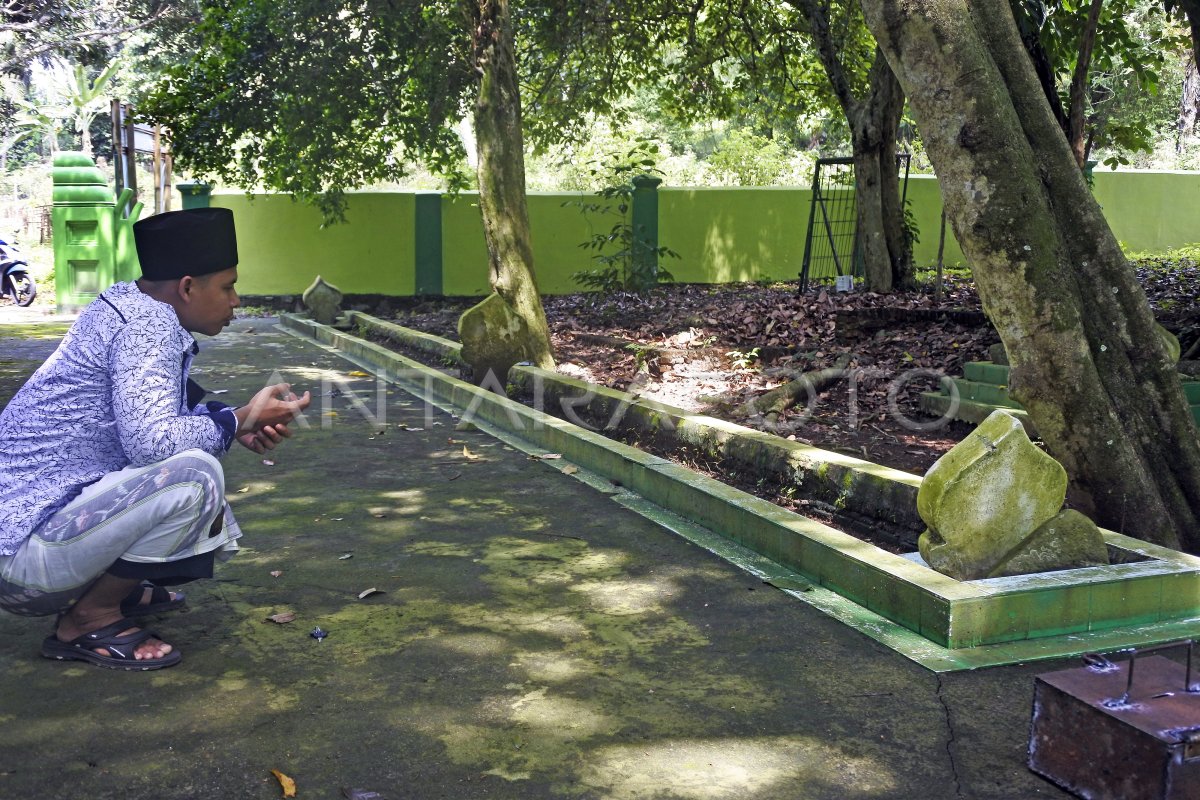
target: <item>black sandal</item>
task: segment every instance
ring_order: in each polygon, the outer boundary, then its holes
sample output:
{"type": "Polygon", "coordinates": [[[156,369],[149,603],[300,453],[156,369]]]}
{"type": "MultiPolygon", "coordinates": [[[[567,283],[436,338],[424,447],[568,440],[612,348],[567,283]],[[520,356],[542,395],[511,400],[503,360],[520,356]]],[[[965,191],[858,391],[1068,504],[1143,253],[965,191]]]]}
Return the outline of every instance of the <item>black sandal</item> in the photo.
{"type": "Polygon", "coordinates": [[[185,593],[180,593],[173,599],[170,591],[149,581],[144,581],[136,588],[121,602],[120,610],[127,617],[134,617],[170,611],[182,607],[186,601],[185,593]],[[143,603],[144,593],[147,588],[152,589],[150,602],[143,603]]]}
{"type": "Polygon", "coordinates": [[[152,638],[157,638],[155,632],[140,630],[122,636],[123,631],[136,627],[129,619],[123,619],[99,629],[82,635],[68,642],[61,641],[53,633],[43,641],[41,653],[44,657],[62,660],[82,660],[105,668],[138,671],[154,670],[172,666],[181,662],[182,654],[175,650],[160,658],[139,660],[135,656],[135,651],[140,644],[152,638]],[[94,652],[98,647],[109,651],[108,656],[94,652]]]}

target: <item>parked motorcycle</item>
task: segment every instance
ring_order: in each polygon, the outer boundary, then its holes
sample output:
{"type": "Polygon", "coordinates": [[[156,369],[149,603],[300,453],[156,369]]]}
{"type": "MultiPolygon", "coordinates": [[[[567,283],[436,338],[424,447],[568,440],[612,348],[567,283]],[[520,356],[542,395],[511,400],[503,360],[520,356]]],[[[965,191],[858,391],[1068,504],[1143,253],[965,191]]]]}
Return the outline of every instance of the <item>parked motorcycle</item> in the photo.
{"type": "Polygon", "coordinates": [[[22,259],[16,246],[0,238],[0,294],[9,297],[19,306],[29,306],[35,299],[37,291],[35,282],[28,274],[29,267],[26,261],[22,259]]]}

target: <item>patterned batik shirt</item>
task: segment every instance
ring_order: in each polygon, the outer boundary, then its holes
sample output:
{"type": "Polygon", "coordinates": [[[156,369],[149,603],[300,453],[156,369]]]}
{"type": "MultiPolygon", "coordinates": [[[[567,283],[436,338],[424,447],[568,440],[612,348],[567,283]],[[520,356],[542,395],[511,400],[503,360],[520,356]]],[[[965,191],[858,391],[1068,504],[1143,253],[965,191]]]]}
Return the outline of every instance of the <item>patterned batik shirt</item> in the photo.
{"type": "Polygon", "coordinates": [[[229,449],[238,427],[232,408],[220,403],[199,404],[204,392],[187,378],[191,362],[198,349],[195,340],[183,329],[173,308],[144,294],[133,282],[111,286],[84,310],[51,357],[33,374],[0,415],[0,557],[14,554],[33,530],[87,486],[107,474],[127,467],[149,465],[194,447],[218,457],[229,449]]]}

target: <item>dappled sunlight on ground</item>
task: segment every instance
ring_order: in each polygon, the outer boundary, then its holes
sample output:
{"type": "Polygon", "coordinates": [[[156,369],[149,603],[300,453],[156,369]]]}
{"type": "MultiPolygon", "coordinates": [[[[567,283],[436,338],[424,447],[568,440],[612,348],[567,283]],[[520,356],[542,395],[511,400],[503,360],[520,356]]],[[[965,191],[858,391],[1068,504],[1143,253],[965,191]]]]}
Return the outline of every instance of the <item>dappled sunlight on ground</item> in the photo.
{"type": "Polygon", "coordinates": [[[633,800],[662,797],[664,787],[669,787],[669,797],[693,800],[741,800],[804,796],[795,793],[798,786],[806,786],[813,796],[840,786],[844,797],[885,797],[895,784],[870,758],[850,756],[833,744],[810,737],[780,736],[776,737],[670,740],[639,745],[620,745],[601,748],[587,761],[581,780],[587,785],[603,791],[610,800],[633,800]]]}
{"type": "MultiPolygon", "coordinates": [[[[452,432],[453,420],[439,412],[439,426],[378,436],[368,420],[346,411],[332,424],[300,432],[277,453],[272,467],[247,450],[226,458],[228,497],[245,531],[243,552],[208,580],[188,586],[188,609],[149,620],[185,656],[182,665],[159,673],[125,674],[37,658],[37,648],[51,621],[0,615],[0,664],[11,688],[0,711],[7,753],[55,754],[0,763],[0,795],[154,799],[166,797],[278,797],[271,768],[294,777],[301,797],[339,797],[348,786],[394,798],[644,800],[838,800],[876,797],[993,800],[1057,793],[1029,774],[1022,761],[1028,718],[1028,675],[990,671],[940,681],[892,653],[622,507],[606,496],[476,431],[452,432]],[[952,745],[947,720],[951,709],[962,746],[952,745]],[[297,615],[287,624],[265,621],[283,611],[297,615]],[[464,445],[487,461],[479,466],[462,455],[464,445]],[[329,634],[320,642],[309,635],[316,625],[329,634]]],[[[262,330],[291,352],[284,374],[349,372],[333,354],[262,330]]],[[[388,406],[389,421],[426,428],[420,403],[397,393],[388,406]]],[[[209,374],[229,377],[254,356],[243,335],[209,374]]],[[[258,368],[230,380],[230,397],[245,394],[265,373],[258,368]]]]}

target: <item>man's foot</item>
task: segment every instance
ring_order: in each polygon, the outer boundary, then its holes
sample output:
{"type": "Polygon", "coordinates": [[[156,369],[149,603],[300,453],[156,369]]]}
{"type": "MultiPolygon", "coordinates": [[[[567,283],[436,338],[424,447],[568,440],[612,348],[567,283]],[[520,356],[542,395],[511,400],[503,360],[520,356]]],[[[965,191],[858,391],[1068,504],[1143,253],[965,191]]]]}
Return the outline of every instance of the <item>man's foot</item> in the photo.
{"type": "Polygon", "coordinates": [[[69,614],[60,619],[56,632],[45,639],[42,645],[42,656],[64,660],[81,660],[109,668],[132,670],[149,670],[172,666],[181,660],[181,655],[168,644],[158,639],[153,633],[138,628],[122,617],[86,632],[82,630],[69,614]]]}
{"type": "Polygon", "coordinates": [[[133,590],[120,604],[121,613],[128,617],[132,617],[165,612],[182,607],[186,600],[186,595],[181,592],[172,592],[145,580],[141,585],[133,590]]]}

